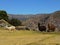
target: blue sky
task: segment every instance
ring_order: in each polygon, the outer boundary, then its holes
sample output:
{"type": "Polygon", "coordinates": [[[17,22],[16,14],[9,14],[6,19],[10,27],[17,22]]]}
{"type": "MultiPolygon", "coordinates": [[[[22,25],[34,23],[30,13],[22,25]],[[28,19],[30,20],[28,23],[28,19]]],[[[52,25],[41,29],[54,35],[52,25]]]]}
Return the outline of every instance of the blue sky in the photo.
{"type": "Polygon", "coordinates": [[[8,12],[6,13],[13,14],[32,14],[45,13],[50,13],[55,11],[60,10],[60,0],[0,0],[0,10],[6,10],[8,12]]]}

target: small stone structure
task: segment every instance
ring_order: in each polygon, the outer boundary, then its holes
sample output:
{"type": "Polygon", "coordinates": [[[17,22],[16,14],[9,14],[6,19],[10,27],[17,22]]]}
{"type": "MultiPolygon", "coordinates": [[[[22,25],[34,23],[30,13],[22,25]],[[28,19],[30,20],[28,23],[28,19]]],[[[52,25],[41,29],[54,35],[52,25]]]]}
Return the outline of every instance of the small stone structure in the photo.
{"type": "Polygon", "coordinates": [[[0,22],[0,27],[3,27],[7,25],[9,26],[10,24],[6,21],[3,19],[1,19],[0,22]]]}
{"type": "Polygon", "coordinates": [[[19,30],[26,30],[28,28],[25,26],[16,26],[16,29],[19,30]]]}

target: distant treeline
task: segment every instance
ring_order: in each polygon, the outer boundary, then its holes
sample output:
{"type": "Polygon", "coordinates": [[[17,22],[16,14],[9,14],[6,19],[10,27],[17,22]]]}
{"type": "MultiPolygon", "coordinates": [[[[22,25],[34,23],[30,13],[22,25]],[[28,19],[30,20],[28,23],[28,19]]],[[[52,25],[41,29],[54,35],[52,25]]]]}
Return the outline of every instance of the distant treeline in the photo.
{"type": "Polygon", "coordinates": [[[13,19],[9,19],[6,11],[2,10],[0,10],[0,20],[3,19],[12,25],[17,26],[23,25],[22,24],[22,22],[20,20],[12,18],[13,19]]]}

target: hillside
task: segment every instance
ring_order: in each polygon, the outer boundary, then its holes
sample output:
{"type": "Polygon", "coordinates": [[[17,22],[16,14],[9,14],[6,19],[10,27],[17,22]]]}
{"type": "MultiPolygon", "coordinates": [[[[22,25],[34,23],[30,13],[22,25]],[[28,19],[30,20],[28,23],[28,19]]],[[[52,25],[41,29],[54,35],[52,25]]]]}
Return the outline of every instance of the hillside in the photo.
{"type": "Polygon", "coordinates": [[[38,14],[32,15],[34,14],[28,15],[15,15],[9,14],[9,19],[14,18],[16,18],[24,22],[23,23],[23,24],[31,29],[35,29],[36,31],[38,22],[40,22],[42,26],[43,25],[47,25],[49,22],[54,23],[54,26],[55,24],[58,29],[60,26],[60,11],[55,11],[57,12],[54,12],[50,14],[38,14]]]}

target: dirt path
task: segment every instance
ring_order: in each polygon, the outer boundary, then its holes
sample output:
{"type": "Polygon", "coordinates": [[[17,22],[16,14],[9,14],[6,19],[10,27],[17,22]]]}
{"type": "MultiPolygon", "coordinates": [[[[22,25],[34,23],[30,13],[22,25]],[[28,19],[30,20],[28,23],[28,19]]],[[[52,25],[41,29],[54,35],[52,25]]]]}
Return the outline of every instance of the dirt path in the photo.
{"type": "Polygon", "coordinates": [[[49,36],[43,39],[39,40],[36,42],[34,42],[26,45],[60,45],[60,36],[58,35],[54,35],[52,36],[49,37],[49,36]]]}

